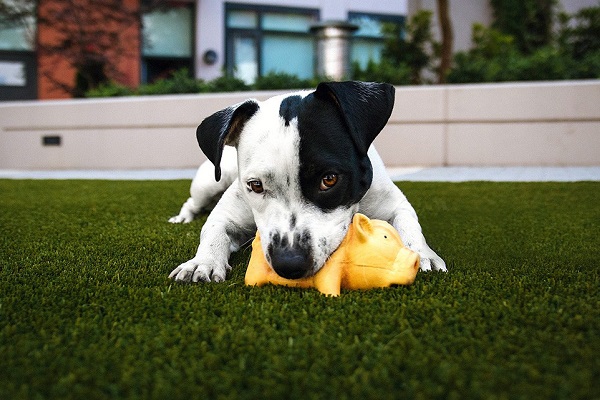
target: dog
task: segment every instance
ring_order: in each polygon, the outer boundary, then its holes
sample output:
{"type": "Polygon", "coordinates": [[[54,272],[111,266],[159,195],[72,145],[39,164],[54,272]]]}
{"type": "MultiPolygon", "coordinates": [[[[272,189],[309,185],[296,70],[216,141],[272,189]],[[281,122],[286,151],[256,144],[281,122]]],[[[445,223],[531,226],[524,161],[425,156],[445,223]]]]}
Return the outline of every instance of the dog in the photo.
{"type": "Polygon", "coordinates": [[[252,239],[257,230],[260,234],[265,258],[277,274],[286,279],[298,279],[314,275],[337,248],[346,234],[354,214],[360,212],[371,218],[388,221],[399,233],[405,245],[419,254],[421,270],[447,271],[445,263],[427,244],[415,211],[405,196],[387,175],[384,165],[372,143],[388,121],[394,105],[395,89],[390,84],[349,81],[320,83],[314,91],[304,91],[273,97],[263,102],[251,99],[217,112],[205,119],[197,129],[197,141],[208,160],[200,166],[191,184],[191,196],[183,205],[178,215],[168,220],[173,223],[189,223],[197,214],[214,206],[201,230],[200,241],[195,257],[173,269],[169,276],[177,281],[194,282],[224,281],[230,268],[229,256],[252,239]]]}

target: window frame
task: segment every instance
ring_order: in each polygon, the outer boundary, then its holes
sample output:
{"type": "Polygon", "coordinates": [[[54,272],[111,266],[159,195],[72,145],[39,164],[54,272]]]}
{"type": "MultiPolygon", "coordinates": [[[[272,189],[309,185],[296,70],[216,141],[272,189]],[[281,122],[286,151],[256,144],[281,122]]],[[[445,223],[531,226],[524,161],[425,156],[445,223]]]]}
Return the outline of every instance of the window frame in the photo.
{"type": "Polygon", "coordinates": [[[0,17],[0,30],[15,28],[23,31],[17,33],[23,33],[22,41],[23,45],[0,47],[0,62],[20,64],[23,66],[24,76],[24,85],[6,84],[0,84],[0,101],[30,100],[38,98],[38,64],[36,47],[38,34],[37,20],[37,16],[31,16],[21,20],[10,23],[0,17]]]}
{"type": "Polygon", "coordinates": [[[37,99],[38,95],[37,59],[37,54],[33,51],[0,50],[0,62],[13,62],[23,64],[25,72],[25,85],[0,85],[0,101],[28,100],[33,99],[37,99]]]}
{"type": "Polygon", "coordinates": [[[178,6],[188,8],[191,14],[190,28],[192,37],[190,55],[185,57],[181,56],[163,56],[145,55],[143,51],[143,38],[144,32],[142,26],[140,30],[140,42],[139,46],[140,66],[140,83],[144,84],[153,82],[157,79],[149,80],[149,71],[148,62],[164,62],[175,61],[181,64],[186,64],[181,68],[188,68],[190,76],[191,77],[195,76],[196,55],[197,51],[196,46],[197,2],[188,0],[173,2],[178,6]]]}
{"type": "Polygon", "coordinates": [[[262,28],[264,15],[270,13],[293,14],[298,14],[313,17],[316,24],[320,21],[320,10],[316,8],[309,8],[278,6],[261,5],[242,3],[231,3],[227,2],[225,5],[224,22],[225,38],[225,71],[228,76],[235,76],[234,47],[233,41],[238,37],[248,37],[252,38],[256,41],[257,79],[263,76],[263,56],[264,38],[268,35],[277,35],[311,39],[312,35],[309,30],[305,32],[279,30],[262,28]],[[257,20],[255,28],[243,28],[229,27],[228,22],[229,13],[233,11],[248,11],[256,13],[257,20]]]}

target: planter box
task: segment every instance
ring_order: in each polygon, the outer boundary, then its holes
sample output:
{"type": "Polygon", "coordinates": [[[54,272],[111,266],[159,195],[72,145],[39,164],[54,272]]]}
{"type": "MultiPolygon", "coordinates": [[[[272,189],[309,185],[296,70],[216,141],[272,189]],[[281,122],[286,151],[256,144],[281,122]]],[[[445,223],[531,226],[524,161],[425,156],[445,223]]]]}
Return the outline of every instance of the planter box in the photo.
{"type": "MultiPolygon", "coordinates": [[[[395,107],[389,122],[375,143],[388,166],[534,166],[600,165],[600,81],[582,81],[403,87],[397,87],[395,107]]],[[[245,92],[235,93],[75,100],[16,102],[0,103],[0,169],[123,169],[190,168],[198,166],[205,158],[196,144],[195,129],[203,119],[216,111],[249,98],[265,99],[281,92],[245,92]]]]}

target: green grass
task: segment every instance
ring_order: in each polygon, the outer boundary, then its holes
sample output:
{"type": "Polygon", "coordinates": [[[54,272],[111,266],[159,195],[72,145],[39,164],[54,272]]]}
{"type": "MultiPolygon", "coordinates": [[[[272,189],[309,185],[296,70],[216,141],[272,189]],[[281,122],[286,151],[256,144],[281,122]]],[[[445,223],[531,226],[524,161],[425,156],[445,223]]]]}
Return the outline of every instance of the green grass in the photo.
{"type": "Polygon", "coordinates": [[[230,280],[220,284],[175,284],[166,278],[173,267],[194,255],[202,220],[186,225],[168,225],[167,218],[177,212],[187,194],[189,182],[32,181],[0,181],[0,399],[38,398],[73,399],[120,398],[194,399],[207,398],[314,398],[499,399],[600,398],[600,249],[600,183],[402,183],[402,188],[417,210],[429,242],[449,263],[449,273],[420,273],[412,287],[343,292],[340,298],[327,298],[312,290],[297,290],[280,287],[249,288],[243,285],[244,265],[249,257],[249,248],[233,256],[230,280]]]}

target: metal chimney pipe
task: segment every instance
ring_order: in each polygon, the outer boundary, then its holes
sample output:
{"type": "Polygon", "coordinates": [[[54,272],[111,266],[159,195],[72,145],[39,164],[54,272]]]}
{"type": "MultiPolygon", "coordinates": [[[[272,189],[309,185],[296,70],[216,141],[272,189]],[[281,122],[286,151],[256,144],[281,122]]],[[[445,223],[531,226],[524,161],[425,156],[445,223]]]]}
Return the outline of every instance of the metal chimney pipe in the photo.
{"type": "Polygon", "coordinates": [[[317,61],[316,72],[318,76],[325,77],[336,80],[341,80],[350,76],[350,41],[352,33],[358,29],[358,26],[344,21],[328,21],[311,26],[310,31],[315,35],[317,47],[317,61]]]}

